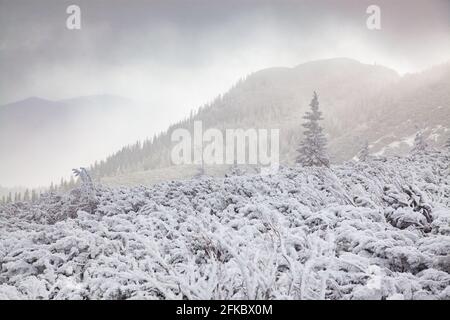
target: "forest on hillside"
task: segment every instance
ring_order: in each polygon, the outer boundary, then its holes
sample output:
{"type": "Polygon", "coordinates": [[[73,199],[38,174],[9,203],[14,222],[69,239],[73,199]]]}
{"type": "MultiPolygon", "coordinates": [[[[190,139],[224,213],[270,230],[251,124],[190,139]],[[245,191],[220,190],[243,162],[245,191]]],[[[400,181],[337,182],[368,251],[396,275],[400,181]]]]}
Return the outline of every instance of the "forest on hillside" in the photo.
{"type": "Polygon", "coordinates": [[[382,155],[405,155],[411,148],[416,131],[422,131],[429,143],[441,147],[449,137],[448,132],[450,125],[450,108],[447,107],[450,95],[447,89],[450,85],[450,64],[443,64],[416,74],[407,75],[400,77],[392,70],[379,66],[362,64],[351,59],[331,59],[306,63],[293,68],[276,68],[261,70],[240,80],[228,91],[214,100],[192,111],[187,118],[172,125],[165,130],[148,139],[125,146],[105,159],[96,162],[90,167],[94,178],[111,177],[172,166],[170,155],[173,144],[171,133],[178,128],[185,128],[192,131],[195,121],[202,121],[203,127],[223,130],[231,128],[280,128],[280,159],[283,164],[292,165],[297,157],[296,148],[303,138],[302,115],[307,109],[311,94],[315,89],[320,96],[324,131],[328,140],[328,151],[332,163],[341,163],[355,157],[368,141],[371,153],[382,155]]]}

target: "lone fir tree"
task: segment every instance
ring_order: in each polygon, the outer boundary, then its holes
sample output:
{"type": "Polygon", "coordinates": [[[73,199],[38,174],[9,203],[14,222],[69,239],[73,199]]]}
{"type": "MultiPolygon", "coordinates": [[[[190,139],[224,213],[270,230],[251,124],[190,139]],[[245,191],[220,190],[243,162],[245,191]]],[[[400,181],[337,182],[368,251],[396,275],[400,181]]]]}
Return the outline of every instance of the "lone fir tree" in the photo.
{"type": "Polygon", "coordinates": [[[310,104],[311,110],[306,112],[303,118],[307,121],[302,125],[305,129],[304,134],[305,138],[301,143],[298,150],[299,154],[296,160],[296,162],[305,166],[329,166],[329,159],[326,152],[326,147],[327,141],[322,128],[319,123],[320,120],[323,120],[321,111],[319,111],[319,103],[317,93],[314,92],[312,100],[310,104]]]}

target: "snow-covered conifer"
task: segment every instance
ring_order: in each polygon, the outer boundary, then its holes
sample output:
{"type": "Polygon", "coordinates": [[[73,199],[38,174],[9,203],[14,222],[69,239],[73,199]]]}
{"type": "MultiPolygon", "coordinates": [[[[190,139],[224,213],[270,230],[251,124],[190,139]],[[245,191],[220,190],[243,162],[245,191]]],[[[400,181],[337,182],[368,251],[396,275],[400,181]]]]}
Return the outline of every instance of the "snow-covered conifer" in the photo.
{"type": "Polygon", "coordinates": [[[27,202],[30,201],[30,194],[28,189],[26,189],[26,190],[23,197],[23,201],[27,202]]]}
{"type": "Polygon", "coordinates": [[[326,153],[326,147],[327,141],[322,128],[318,122],[323,119],[321,111],[319,111],[319,103],[317,93],[314,92],[312,100],[310,104],[311,110],[306,112],[303,118],[307,121],[302,125],[305,129],[304,134],[305,137],[298,150],[299,154],[297,157],[296,162],[306,166],[329,166],[329,159],[326,153]]]}
{"type": "Polygon", "coordinates": [[[97,201],[95,191],[95,187],[91,177],[88,172],[86,168],[81,167],[80,169],[73,169],[73,174],[81,180],[81,184],[80,189],[82,197],[83,197],[91,211],[95,206],[97,201]]]}
{"type": "Polygon", "coordinates": [[[425,151],[429,148],[429,146],[427,142],[425,136],[424,138],[423,131],[421,130],[419,130],[416,134],[413,147],[411,151],[411,153],[421,153],[425,151]]]}
{"type": "Polygon", "coordinates": [[[362,149],[359,151],[357,156],[359,160],[364,162],[365,161],[367,160],[370,154],[369,153],[369,145],[367,141],[365,141],[365,143],[362,149]]]}

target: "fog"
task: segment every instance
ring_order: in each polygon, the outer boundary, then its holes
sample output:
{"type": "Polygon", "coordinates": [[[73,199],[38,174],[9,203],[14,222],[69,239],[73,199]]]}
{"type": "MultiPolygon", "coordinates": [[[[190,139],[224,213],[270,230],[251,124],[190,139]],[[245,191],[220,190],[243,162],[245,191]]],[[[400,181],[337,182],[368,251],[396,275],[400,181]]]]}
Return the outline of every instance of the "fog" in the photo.
{"type": "MultiPolygon", "coordinates": [[[[224,92],[239,79],[261,69],[277,66],[291,67],[307,61],[336,57],[348,57],[367,63],[387,66],[402,74],[419,71],[450,59],[450,2],[446,0],[392,1],[329,0],[315,1],[136,1],[108,1],[104,0],[84,1],[56,1],[0,0],[0,105],[6,104],[33,96],[53,100],[67,99],[80,96],[109,94],[128,98],[148,106],[145,115],[148,119],[148,136],[173,122],[181,119],[198,107],[224,92]],[[81,7],[81,30],[67,30],[66,25],[66,7],[75,3],[81,7]],[[366,25],[366,9],[371,3],[381,7],[381,30],[369,30],[366,25]]],[[[124,140],[131,141],[144,135],[136,136],[135,130],[130,130],[124,140]]],[[[23,183],[23,179],[10,179],[4,184],[0,175],[0,185],[23,183]]],[[[48,179],[33,179],[33,184],[47,184],[48,179]]],[[[86,158],[85,163],[99,158],[97,152],[94,158],[86,158]]],[[[104,156],[116,149],[104,150],[104,156]]]]}
{"type": "Polygon", "coordinates": [[[259,69],[275,66],[292,66],[310,60],[340,56],[354,58],[360,61],[385,65],[402,73],[415,71],[446,60],[450,51],[449,23],[450,4],[447,0],[421,1],[375,1],[381,8],[381,30],[368,30],[366,26],[366,7],[374,1],[325,1],[218,1],[47,1],[2,1],[0,13],[1,51],[0,100],[2,104],[32,96],[54,99],[60,99],[83,95],[108,93],[145,101],[180,113],[207,101],[225,90],[239,78],[259,69]],[[69,30],[65,28],[66,8],[70,4],[78,4],[81,9],[82,30],[69,30]]]}

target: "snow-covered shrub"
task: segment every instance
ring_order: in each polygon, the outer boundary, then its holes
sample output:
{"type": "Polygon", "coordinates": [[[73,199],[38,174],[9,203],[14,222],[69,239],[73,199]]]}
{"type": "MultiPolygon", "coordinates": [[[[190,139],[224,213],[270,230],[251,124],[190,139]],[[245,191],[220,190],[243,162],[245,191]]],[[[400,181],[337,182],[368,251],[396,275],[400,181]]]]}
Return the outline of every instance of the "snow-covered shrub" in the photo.
{"type": "Polygon", "coordinates": [[[204,176],[200,179],[166,182],[151,187],[111,188],[96,185],[92,190],[96,205],[91,206],[80,188],[65,194],[49,194],[34,203],[22,203],[0,206],[0,298],[9,299],[327,299],[450,299],[450,241],[449,176],[441,168],[448,165],[448,154],[433,152],[405,158],[368,159],[364,162],[351,162],[334,167],[282,168],[277,174],[263,175],[254,174],[234,175],[221,179],[204,176]]]}

